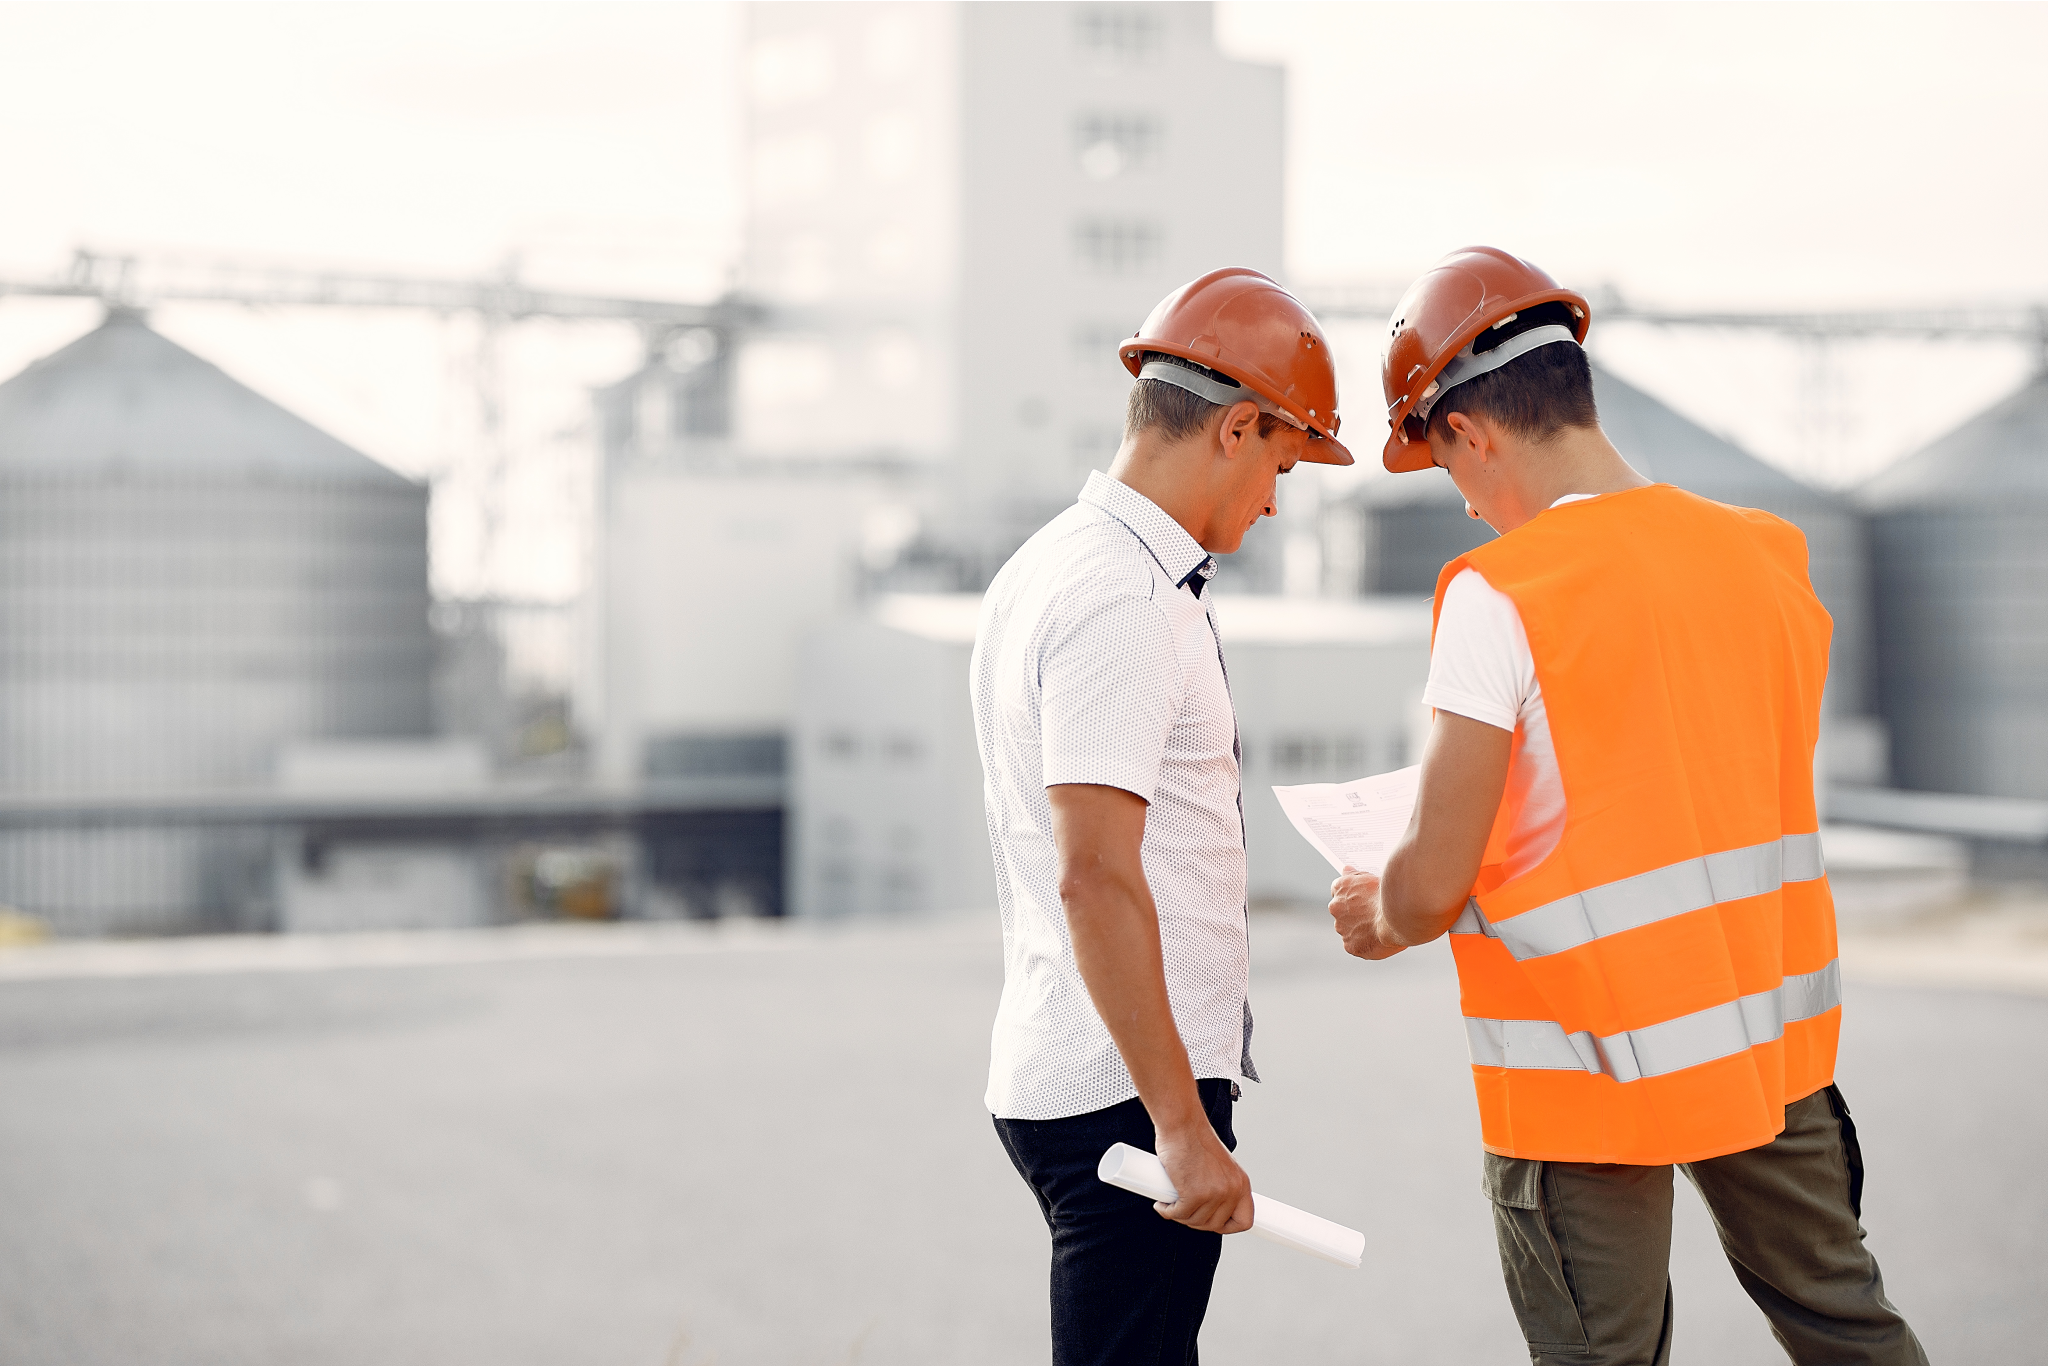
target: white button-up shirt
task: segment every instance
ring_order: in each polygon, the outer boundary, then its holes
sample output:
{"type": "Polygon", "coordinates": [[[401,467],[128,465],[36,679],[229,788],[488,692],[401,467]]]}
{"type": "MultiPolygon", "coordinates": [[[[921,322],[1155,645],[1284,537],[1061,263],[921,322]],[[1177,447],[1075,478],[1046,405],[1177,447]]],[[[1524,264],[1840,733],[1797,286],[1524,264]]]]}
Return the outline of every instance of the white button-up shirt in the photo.
{"type": "Polygon", "coordinates": [[[1005,984],[993,1032],[987,1106],[1001,1119],[1055,1119],[1106,1108],[1137,1096],[1135,1085],[1076,968],[1062,903],[1048,785],[1091,784],[1123,788],[1148,801],[1141,856],[1157,909],[1171,1009],[1197,1078],[1257,1080],[1250,1058],[1245,851],[1237,735],[1212,602],[1200,594],[1214,563],[1188,532],[1142,494],[1093,472],[1077,503],[1035,534],[998,573],[983,603],[971,669],[971,687],[1004,936],[1005,984]]]}

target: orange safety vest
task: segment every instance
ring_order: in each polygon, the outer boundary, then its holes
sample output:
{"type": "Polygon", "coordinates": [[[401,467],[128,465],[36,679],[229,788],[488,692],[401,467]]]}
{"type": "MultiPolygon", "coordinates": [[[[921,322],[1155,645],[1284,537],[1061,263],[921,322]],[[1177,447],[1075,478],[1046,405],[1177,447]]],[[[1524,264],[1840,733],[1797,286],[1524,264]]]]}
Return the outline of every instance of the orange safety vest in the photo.
{"type": "Polygon", "coordinates": [[[1510,880],[1501,871],[1509,814],[1504,802],[1469,903],[1452,932],[1486,1149],[1508,1157],[1648,1165],[1692,1161],[1763,1145],[1783,1129],[1783,1107],[1832,1081],[1840,1014],[1833,902],[1821,860],[1812,770],[1832,622],[1811,589],[1803,534],[1780,518],[1657,485],[1562,505],[1444,567],[1435,605],[1461,569],[1472,567],[1520,610],[1546,708],[1567,809],[1560,843],[1539,865],[1510,880]]]}

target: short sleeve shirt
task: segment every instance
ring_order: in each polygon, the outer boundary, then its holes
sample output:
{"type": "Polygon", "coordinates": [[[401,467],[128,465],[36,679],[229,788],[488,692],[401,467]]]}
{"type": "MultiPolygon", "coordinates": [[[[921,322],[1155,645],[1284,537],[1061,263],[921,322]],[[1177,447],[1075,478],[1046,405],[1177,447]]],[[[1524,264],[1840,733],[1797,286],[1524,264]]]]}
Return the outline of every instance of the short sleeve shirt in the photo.
{"type": "MultiPolygon", "coordinates": [[[[1469,567],[1451,579],[1438,616],[1424,701],[1432,708],[1464,716],[1512,733],[1510,768],[1505,796],[1509,817],[1501,868],[1512,879],[1534,868],[1556,848],[1564,830],[1566,802],[1545,705],[1526,632],[1515,603],[1469,567]]],[[[1551,508],[1591,496],[1566,495],[1553,502],[1551,508]]]]}
{"type": "Polygon", "coordinates": [[[1190,535],[1144,495],[1094,472],[1077,503],[1038,532],[999,572],[984,600],[971,668],[971,688],[1004,940],[1005,986],[995,1021],[986,1105],[1005,1119],[1057,1119],[1117,1105],[1138,1092],[1076,969],[1062,903],[1048,786],[1092,783],[1125,789],[1148,802],[1141,856],[1158,913],[1169,1000],[1196,1077],[1251,1081],[1245,848],[1237,735],[1213,603],[1200,592],[1214,563],[1190,535]]]}

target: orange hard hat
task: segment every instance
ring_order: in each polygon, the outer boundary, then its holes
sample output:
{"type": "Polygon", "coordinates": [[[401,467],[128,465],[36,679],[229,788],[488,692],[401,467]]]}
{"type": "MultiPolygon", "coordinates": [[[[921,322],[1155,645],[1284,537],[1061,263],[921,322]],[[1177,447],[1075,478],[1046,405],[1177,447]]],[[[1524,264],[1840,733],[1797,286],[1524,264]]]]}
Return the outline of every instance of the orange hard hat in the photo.
{"type": "Polygon", "coordinates": [[[1267,276],[1246,268],[1227,268],[1208,273],[1173,292],[1154,308],[1137,334],[1120,344],[1120,360],[1134,376],[1164,380],[1219,405],[1248,400],[1311,435],[1301,459],[1318,464],[1351,465],[1354,457],[1336,437],[1340,426],[1335,371],[1327,342],[1313,316],[1292,294],[1267,276]],[[1148,351],[1193,362],[1200,370],[1144,358],[1148,351]]]}
{"type": "Polygon", "coordinates": [[[1436,397],[1458,383],[1494,369],[1540,345],[1567,340],[1582,344],[1590,324],[1590,309],[1583,295],[1562,287],[1539,267],[1496,248],[1479,246],[1460,249],[1444,257],[1408,288],[1392,315],[1382,377],[1390,430],[1382,462],[1389,472],[1419,471],[1433,465],[1425,442],[1412,439],[1404,424],[1413,416],[1425,420],[1436,397]],[[1573,324],[1532,328],[1491,349],[1473,354],[1469,348],[1482,333],[1514,319],[1520,312],[1548,303],[1562,303],[1569,308],[1573,324]]]}

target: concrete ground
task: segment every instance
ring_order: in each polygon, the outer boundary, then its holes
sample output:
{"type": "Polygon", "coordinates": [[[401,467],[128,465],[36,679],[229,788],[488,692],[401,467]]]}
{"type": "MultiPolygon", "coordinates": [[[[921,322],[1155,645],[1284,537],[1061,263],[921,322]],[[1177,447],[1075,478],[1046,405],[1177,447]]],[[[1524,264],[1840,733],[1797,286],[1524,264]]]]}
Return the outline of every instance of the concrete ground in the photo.
{"type": "MultiPolygon", "coordinates": [[[[774,926],[540,928],[446,934],[43,946],[0,953],[0,1358],[10,1362],[201,1361],[1029,1362],[1047,1359],[1043,1223],[997,1145],[979,1099],[1000,972],[993,921],[826,929],[774,926]]],[[[1228,1244],[1202,1348],[1208,1362],[1513,1362],[1527,1360],[1502,1292],[1478,1176],[1476,1123],[1447,952],[1441,944],[1374,966],[1347,960],[1314,918],[1262,915],[1254,923],[1256,1054],[1267,1080],[1240,1108],[1241,1154],[1260,1190],[1368,1231],[1366,1267],[1352,1272],[1242,1237],[1228,1244]]],[[[1938,1361],[2039,1362],[2048,1347],[2048,1167],[2039,1160],[2048,1121],[2048,947],[1970,925],[1992,949],[1964,950],[1952,925],[1853,939],[1841,1082],[1860,1123],[1869,1172],[1865,1218],[1891,1290],[1938,1361]]],[[[1720,1258],[1699,1202],[1681,1182],[1676,1242],[1677,1362],[1783,1361],[1720,1258]]]]}

